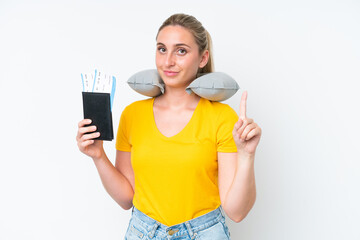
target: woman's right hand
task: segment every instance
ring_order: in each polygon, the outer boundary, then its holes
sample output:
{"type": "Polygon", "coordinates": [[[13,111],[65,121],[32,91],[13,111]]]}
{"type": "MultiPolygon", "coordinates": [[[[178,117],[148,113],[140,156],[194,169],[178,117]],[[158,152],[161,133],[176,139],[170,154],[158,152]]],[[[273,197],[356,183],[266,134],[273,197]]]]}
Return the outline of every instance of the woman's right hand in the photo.
{"type": "Polygon", "coordinates": [[[100,136],[100,132],[93,132],[96,131],[96,126],[93,125],[84,127],[92,122],[91,121],[90,119],[84,119],[78,123],[78,130],[76,138],[78,147],[81,152],[85,154],[94,159],[99,159],[104,153],[103,145],[103,141],[101,140],[93,140],[93,138],[96,138],[100,136]]]}

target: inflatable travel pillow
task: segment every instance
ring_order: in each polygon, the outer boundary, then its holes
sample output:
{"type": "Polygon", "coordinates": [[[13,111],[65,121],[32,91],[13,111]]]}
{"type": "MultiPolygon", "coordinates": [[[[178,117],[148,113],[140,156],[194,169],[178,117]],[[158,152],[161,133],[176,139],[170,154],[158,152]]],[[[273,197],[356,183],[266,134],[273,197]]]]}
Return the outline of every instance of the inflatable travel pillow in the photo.
{"type": "MultiPolygon", "coordinates": [[[[231,97],[238,91],[239,87],[237,83],[233,78],[228,75],[224,73],[218,72],[211,72],[203,75],[195,79],[186,89],[186,90],[190,95],[192,91],[199,96],[207,99],[213,101],[223,101],[231,97]]],[[[153,97],[163,94],[165,90],[165,86],[156,69],[150,69],[148,70],[144,70],[137,73],[130,77],[127,82],[132,89],[141,94],[146,96],[153,97]]]]}

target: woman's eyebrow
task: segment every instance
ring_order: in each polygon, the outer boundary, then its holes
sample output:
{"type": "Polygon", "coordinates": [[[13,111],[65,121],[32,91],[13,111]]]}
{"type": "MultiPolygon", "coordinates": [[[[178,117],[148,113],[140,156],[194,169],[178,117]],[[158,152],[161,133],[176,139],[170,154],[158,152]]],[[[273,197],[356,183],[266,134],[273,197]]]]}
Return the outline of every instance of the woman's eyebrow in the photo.
{"type": "MultiPolygon", "coordinates": [[[[181,46],[185,46],[191,49],[192,48],[188,45],[184,43],[179,43],[174,45],[177,47],[181,46]]],[[[159,45],[166,46],[166,45],[160,42],[158,42],[157,45],[159,45]]]]}

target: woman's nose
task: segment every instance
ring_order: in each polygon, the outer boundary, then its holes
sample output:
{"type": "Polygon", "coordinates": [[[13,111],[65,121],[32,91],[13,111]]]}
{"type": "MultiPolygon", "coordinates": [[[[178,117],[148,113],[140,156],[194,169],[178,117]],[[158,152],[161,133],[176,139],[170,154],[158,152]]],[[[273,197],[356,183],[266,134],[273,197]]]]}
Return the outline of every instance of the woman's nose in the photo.
{"type": "Polygon", "coordinates": [[[165,62],[166,66],[171,66],[175,65],[175,56],[170,52],[168,52],[166,56],[165,62]]]}

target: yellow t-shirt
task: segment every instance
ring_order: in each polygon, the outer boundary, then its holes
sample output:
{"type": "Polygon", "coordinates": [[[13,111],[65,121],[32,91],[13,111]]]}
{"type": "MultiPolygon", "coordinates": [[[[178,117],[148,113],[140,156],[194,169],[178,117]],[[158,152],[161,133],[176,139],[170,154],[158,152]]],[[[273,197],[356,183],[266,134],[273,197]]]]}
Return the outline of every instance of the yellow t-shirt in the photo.
{"type": "Polygon", "coordinates": [[[172,226],[192,219],[214,210],[221,205],[219,194],[218,183],[218,171],[217,152],[236,152],[237,148],[232,136],[232,131],[238,118],[236,112],[226,104],[211,101],[201,98],[188,124],[177,134],[171,137],[164,136],[158,129],[155,123],[153,112],[154,97],[149,99],[137,101],[127,106],[122,113],[117,134],[116,145],[116,150],[131,152],[131,161],[135,178],[135,192],[133,200],[133,205],[148,216],[168,226],[172,226]]]}

